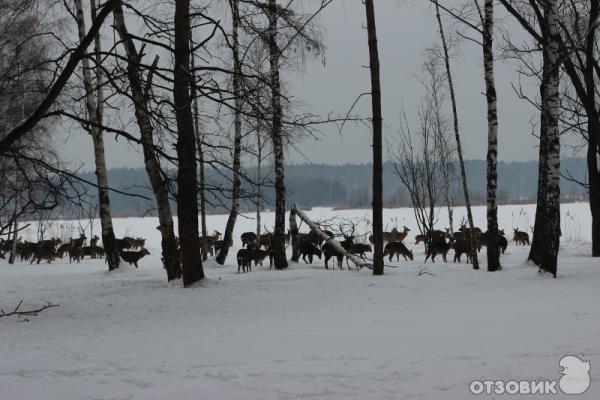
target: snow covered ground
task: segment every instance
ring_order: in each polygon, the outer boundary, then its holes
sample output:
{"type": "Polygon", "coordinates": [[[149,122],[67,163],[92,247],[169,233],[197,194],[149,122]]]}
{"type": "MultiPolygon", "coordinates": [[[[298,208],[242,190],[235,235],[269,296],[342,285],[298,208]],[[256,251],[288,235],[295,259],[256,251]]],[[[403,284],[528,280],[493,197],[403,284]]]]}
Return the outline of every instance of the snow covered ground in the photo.
{"type": "MultiPolygon", "coordinates": [[[[156,218],[115,220],[118,235],[146,236],[152,255],[140,261],[140,270],[127,266],[109,274],[101,260],[87,260],[79,264],[0,264],[0,308],[9,311],[22,299],[22,309],[35,308],[47,302],[61,305],[26,319],[14,317],[0,318],[0,399],[274,399],[439,399],[494,398],[511,396],[472,396],[468,385],[475,379],[558,379],[560,357],[571,353],[591,362],[592,387],[583,395],[569,398],[597,399],[600,393],[600,261],[589,258],[589,209],[586,204],[567,204],[563,206],[563,233],[558,280],[537,273],[537,269],[525,262],[527,249],[510,243],[500,272],[473,271],[468,264],[423,264],[422,248],[414,246],[414,229],[406,240],[416,253],[414,262],[392,262],[383,277],[372,277],[369,271],[324,270],[321,262],[293,264],[285,271],[272,271],[258,267],[248,274],[237,275],[232,260],[237,250],[232,248],[226,267],[209,263],[205,266],[207,278],[197,289],[182,289],[180,282],[167,283],[160,261],[156,218]],[[423,266],[429,274],[418,275],[423,266]]],[[[534,218],[534,206],[501,206],[499,226],[508,232],[514,226],[527,231],[534,218]]],[[[414,227],[411,209],[384,210],[385,224],[414,227]]],[[[317,209],[308,214],[315,219],[333,215],[368,216],[368,210],[337,211],[317,209]]],[[[240,217],[236,235],[255,226],[255,220],[240,217]]],[[[222,230],[226,216],[211,216],[208,228],[222,230]]],[[[485,210],[475,209],[476,224],[484,226],[485,210]]],[[[265,224],[270,228],[273,214],[265,214],[265,224]]],[[[440,227],[447,219],[440,210],[440,227]]],[[[460,222],[462,211],[457,209],[455,219],[460,222]]]]}

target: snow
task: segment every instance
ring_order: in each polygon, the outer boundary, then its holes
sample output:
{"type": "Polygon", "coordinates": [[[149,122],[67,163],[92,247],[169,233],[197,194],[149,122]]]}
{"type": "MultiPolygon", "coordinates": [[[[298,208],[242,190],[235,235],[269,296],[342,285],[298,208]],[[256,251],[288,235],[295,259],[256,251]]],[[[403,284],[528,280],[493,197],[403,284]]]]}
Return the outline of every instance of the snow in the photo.
{"type": "MultiPolygon", "coordinates": [[[[207,279],[194,289],[181,289],[181,282],[168,283],[161,262],[156,218],[114,220],[118,235],[145,236],[152,255],[141,260],[139,270],[126,265],[110,273],[102,260],[88,260],[76,265],[65,261],[49,264],[0,264],[0,308],[9,311],[23,298],[23,309],[36,308],[48,302],[61,305],[24,320],[14,316],[0,319],[0,399],[323,399],[471,399],[469,384],[475,379],[559,379],[559,359],[568,353],[591,361],[592,388],[576,399],[598,399],[600,382],[600,303],[598,299],[600,260],[589,258],[589,207],[582,204],[563,204],[563,227],[558,280],[538,273],[536,268],[525,262],[528,248],[509,243],[501,272],[473,271],[469,264],[423,263],[422,247],[415,247],[411,209],[385,209],[384,224],[407,225],[412,230],[406,241],[415,253],[415,262],[391,262],[382,277],[373,277],[368,270],[324,270],[322,262],[293,264],[284,272],[257,267],[251,273],[238,275],[233,264],[236,248],[231,249],[225,268],[210,261],[204,265],[207,279]],[[419,274],[423,267],[431,274],[419,274]]],[[[526,231],[533,223],[535,206],[500,206],[500,227],[508,232],[517,226],[526,231]]],[[[306,214],[316,219],[337,214],[359,218],[370,215],[368,210],[335,211],[315,208],[306,214]]],[[[241,232],[253,229],[255,221],[248,218],[239,218],[236,240],[241,232]]],[[[227,216],[210,216],[208,228],[222,230],[227,216]]],[[[485,208],[474,209],[477,225],[484,226],[485,208]]],[[[267,213],[263,217],[269,229],[274,215],[267,213]]],[[[460,221],[463,210],[456,210],[455,220],[460,221]]],[[[439,221],[447,221],[440,209],[439,221]]]]}

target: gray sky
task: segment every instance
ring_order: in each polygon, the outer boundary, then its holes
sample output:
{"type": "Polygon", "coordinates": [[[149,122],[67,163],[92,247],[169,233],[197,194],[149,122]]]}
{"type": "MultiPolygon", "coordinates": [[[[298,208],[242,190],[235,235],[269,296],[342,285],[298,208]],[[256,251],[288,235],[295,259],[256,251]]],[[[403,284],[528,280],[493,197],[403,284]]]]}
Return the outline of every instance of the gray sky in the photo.
{"type": "MultiPolygon", "coordinates": [[[[324,115],[330,112],[344,114],[358,95],[369,90],[368,53],[366,31],[362,28],[364,24],[364,7],[359,0],[338,0],[320,16],[320,21],[325,27],[327,50],[325,67],[319,62],[308,62],[303,73],[285,74],[284,79],[292,86],[295,97],[304,103],[306,111],[324,115]]],[[[433,10],[427,0],[389,0],[376,2],[377,23],[381,68],[384,126],[384,143],[397,135],[400,109],[405,109],[411,125],[416,122],[415,112],[424,91],[417,77],[424,59],[425,49],[439,42],[433,10]]],[[[481,48],[471,42],[463,41],[460,46],[458,58],[454,60],[454,73],[465,158],[485,159],[487,132],[481,48]]],[[[536,140],[531,134],[530,120],[538,120],[534,109],[514,94],[511,84],[518,82],[517,66],[512,62],[499,61],[496,65],[499,117],[499,158],[506,161],[535,159],[537,155],[536,140]]],[[[287,155],[287,163],[365,163],[371,160],[370,132],[367,127],[347,124],[341,136],[335,126],[323,127],[320,140],[297,144],[298,151],[290,148],[287,155]]],[[[77,164],[91,165],[93,154],[91,140],[75,126],[61,127],[63,132],[57,146],[67,160],[77,164]]],[[[106,143],[108,167],[142,167],[143,159],[140,150],[122,140],[117,144],[109,138],[106,143]]],[[[355,111],[367,118],[370,114],[370,98],[364,95],[355,111]]],[[[127,128],[136,133],[135,123],[127,128]]],[[[447,29],[452,32],[453,28],[448,25],[447,29]]]]}

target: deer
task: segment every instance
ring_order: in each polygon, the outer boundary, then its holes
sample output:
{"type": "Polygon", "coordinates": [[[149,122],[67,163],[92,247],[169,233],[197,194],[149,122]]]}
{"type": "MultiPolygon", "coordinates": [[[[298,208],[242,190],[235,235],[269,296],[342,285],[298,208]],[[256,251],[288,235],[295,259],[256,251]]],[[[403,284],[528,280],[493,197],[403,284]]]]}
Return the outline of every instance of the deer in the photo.
{"type": "Polygon", "coordinates": [[[255,245],[257,238],[257,237],[256,233],[248,231],[243,233],[242,234],[240,238],[242,242],[242,246],[248,248],[255,245]]]}
{"type": "Polygon", "coordinates": [[[519,231],[518,228],[514,228],[514,230],[513,241],[518,245],[528,245],[530,244],[529,240],[529,236],[527,232],[519,231]]]}
{"type": "Polygon", "coordinates": [[[251,272],[251,262],[253,254],[253,249],[249,248],[243,248],[238,251],[236,257],[238,265],[238,269],[237,273],[239,274],[241,269],[242,273],[251,272]]]}
{"type": "Polygon", "coordinates": [[[75,239],[71,239],[70,243],[71,241],[72,246],[77,247],[82,247],[85,242],[87,238],[84,232],[80,232],[80,234],[79,238],[75,239]]]}
{"type": "Polygon", "coordinates": [[[144,248],[146,239],[140,237],[136,238],[126,236],[122,239],[125,241],[129,244],[129,248],[132,249],[139,249],[144,248]]]}
{"type": "Polygon", "coordinates": [[[407,258],[413,261],[413,255],[412,251],[407,248],[402,242],[390,242],[385,245],[383,256],[389,255],[389,261],[392,261],[394,254],[399,262],[399,257],[401,254],[406,262],[407,258]]]}
{"type": "Polygon", "coordinates": [[[68,251],[69,256],[69,260],[70,264],[74,259],[77,263],[80,263],[80,261],[83,257],[84,254],[82,246],[71,246],[68,251]]]}
{"type": "Polygon", "coordinates": [[[93,246],[97,246],[97,243],[99,239],[99,237],[95,235],[93,235],[93,236],[90,240],[90,246],[95,247],[93,246]]]}
{"type": "MultiPolygon", "coordinates": [[[[500,249],[502,254],[504,254],[507,248],[508,244],[507,240],[504,235],[505,235],[504,230],[498,230],[497,243],[497,245],[500,249]]],[[[490,241],[488,230],[479,236],[479,243],[478,249],[480,250],[482,246],[488,246],[490,241]]]]}
{"type": "MultiPolygon", "coordinates": [[[[389,232],[382,232],[383,242],[402,242],[407,236],[410,231],[409,227],[403,226],[403,231],[401,232],[395,227],[389,232]]],[[[370,234],[369,238],[369,242],[374,245],[374,236],[370,234]]]]}
{"type": "Polygon", "coordinates": [[[137,268],[139,268],[137,263],[138,263],[140,259],[147,255],[150,255],[150,253],[147,249],[143,248],[141,250],[137,251],[123,251],[119,254],[123,260],[131,265],[133,265],[137,268]]]}
{"type": "Polygon", "coordinates": [[[340,252],[336,247],[329,242],[326,242],[322,247],[322,251],[324,259],[325,268],[328,269],[328,262],[332,257],[336,258],[339,269],[343,269],[343,263],[344,253],[340,252]]]}
{"type": "Polygon", "coordinates": [[[432,262],[435,262],[435,256],[439,254],[446,263],[447,261],[447,254],[452,246],[452,238],[448,243],[444,237],[439,237],[431,240],[431,241],[427,247],[426,257],[424,263],[431,257],[432,262]]]}
{"type": "Polygon", "coordinates": [[[48,247],[44,246],[41,246],[36,249],[31,260],[30,264],[37,260],[37,264],[39,264],[42,259],[48,260],[47,261],[48,265],[49,264],[56,259],[58,255],[53,248],[48,247]]]}
{"type": "Polygon", "coordinates": [[[301,240],[299,248],[299,256],[303,259],[305,263],[309,263],[312,264],[314,255],[321,259],[322,253],[321,249],[315,244],[309,240],[301,240]],[[307,255],[309,261],[306,260],[307,255]]]}

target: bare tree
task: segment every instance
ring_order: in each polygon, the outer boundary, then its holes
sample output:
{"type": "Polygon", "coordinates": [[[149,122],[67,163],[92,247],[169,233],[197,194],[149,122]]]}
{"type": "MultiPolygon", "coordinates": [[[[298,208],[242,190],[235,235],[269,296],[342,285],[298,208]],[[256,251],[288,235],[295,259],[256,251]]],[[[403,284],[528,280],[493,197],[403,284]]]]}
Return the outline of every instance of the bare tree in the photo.
{"type": "MultiPolygon", "coordinates": [[[[148,72],[145,88],[142,74],[139,67],[141,57],[132,38],[127,29],[122,7],[122,2],[118,1],[114,11],[115,26],[125,50],[127,61],[127,74],[130,85],[131,95],[135,109],[136,119],[140,130],[145,166],[155,196],[158,212],[158,217],[160,226],[163,261],[169,281],[181,277],[181,270],[171,210],[169,200],[168,182],[162,176],[159,160],[155,151],[154,136],[154,130],[151,119],[151,111],[148,104],[152,82],[153,69],[148,72]]],[[[157,66],[158,56],[153,63],[153,68],[157,66]]]]}
{"type": "Polygon", "coordinates": [[[468,221],[471,234],[469,236],[472,263],[474,269],[479,269],[479,266],[474,232],[475,232],[467,181],[460,137],[459,125],[455,92],[452,76],[448,46],[440,13],[440,8],[438,0],[435,0],[436,16],[443,52],[451,101],[454,124],[453,123],[456,142],[456,149],[458,156],[460,170],[468,221]]]}
{"type": "Polygon", "coordinates": [[[382,215],[383,205],[382,201],[383,193],[382,164],[382,123],[381,100],[381,92],[379,70],[379,59],[377,41],[375,12],[373,0],[365,0],[364,4],[366,12],[370,66],[371,84],[372,114],[373,144],[373,202],[372,206],[373,218],[374,256],[373,275],[383,275],[384,270],[383,253],[383,222],[382,215]]]}

